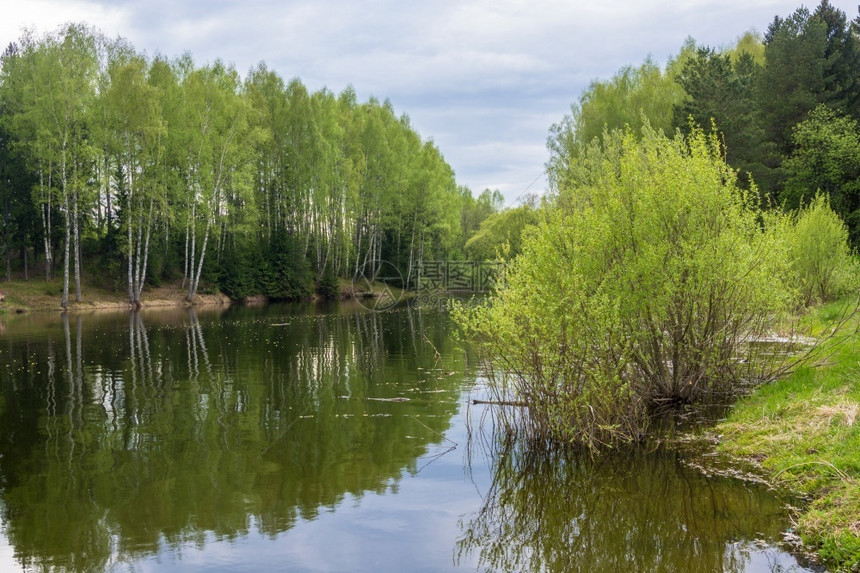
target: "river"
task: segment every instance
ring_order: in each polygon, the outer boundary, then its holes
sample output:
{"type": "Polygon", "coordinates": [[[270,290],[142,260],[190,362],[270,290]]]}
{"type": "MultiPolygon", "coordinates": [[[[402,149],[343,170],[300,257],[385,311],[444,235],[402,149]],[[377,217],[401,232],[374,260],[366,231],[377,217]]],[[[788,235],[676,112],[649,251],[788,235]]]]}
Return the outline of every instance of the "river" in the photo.
{"type": "Polygon", "coordinates": [[[785,498],[761,485],[694,469],[695,456],[667,448],[610,454],[596,458],[560,451],[534,451],[495,435],[487,406],[469,406],[469,397],[482,393],[479,366],[444,310],[401,306],[379,312],[349,302],[327,305],[300,304],[87,314],[0,316],[0,571],[473,571],[810,571],[780,544],[790,525],[785,498]]]}

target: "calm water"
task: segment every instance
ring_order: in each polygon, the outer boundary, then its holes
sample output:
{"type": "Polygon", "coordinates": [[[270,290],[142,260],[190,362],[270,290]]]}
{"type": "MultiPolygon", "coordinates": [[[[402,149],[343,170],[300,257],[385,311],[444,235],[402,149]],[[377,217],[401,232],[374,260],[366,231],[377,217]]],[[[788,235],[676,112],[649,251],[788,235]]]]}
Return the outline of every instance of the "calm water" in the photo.
{"type": "Polygon", "coordinates": [[[672,450],[605,456],[595,461],[571,454],[531,452],[499,441],[488,423],[469,440],[467,417],[476,425],[484,412],[467,404],[470,393],[481,392],[476,362],[459,341],[446,313],[401,308],[379,313],[344,304],[335,306],[277,306],[89,315],[0,317],[0,570],[141,571],[443,571],[447,570],[534,571],[807,571],[776,545],[789,526],[782,499],[760,487],[739,480],[701,475],[672,450]]]}

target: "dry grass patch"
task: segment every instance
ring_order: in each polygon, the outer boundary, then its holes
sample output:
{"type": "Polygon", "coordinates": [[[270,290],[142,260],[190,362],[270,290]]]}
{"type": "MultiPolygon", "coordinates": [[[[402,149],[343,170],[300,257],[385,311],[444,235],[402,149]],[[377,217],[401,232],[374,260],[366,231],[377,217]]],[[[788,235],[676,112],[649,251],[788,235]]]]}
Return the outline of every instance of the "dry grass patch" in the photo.
{"type": "Polygon", "coordinates": [[[844,401],[833,405],[824,405],[816,409],[815,414],[818,418],[824,421],[824,426],[833,426],[834,422],[838,425],[842,425],[850,427],[855,424],[860,413],[860,404],[844,401]]]}

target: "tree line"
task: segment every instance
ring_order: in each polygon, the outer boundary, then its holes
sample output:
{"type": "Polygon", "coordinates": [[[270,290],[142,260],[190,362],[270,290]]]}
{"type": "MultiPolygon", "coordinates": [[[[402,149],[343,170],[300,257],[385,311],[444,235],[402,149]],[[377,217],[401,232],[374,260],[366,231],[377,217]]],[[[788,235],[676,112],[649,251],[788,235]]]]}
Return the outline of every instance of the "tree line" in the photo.
{"type": "Polygon", "coordinates": [[[261,62],[242,79],[235,69],[219,61],[199,66],[188,53],[174,60],[160,55],[148,59],[123,39],[110,39],[83,24],[72,24],[45,35],[26,32],[2,54],[0,74],[0,186],[6,278],[29,277],[39,269],[48,280],[62,273],[62,306],[67,306],[72,287],[76,301],[82,300],[81,275],[85,270],[111,288],[127,290],[130,303],[139,304],[144,285],[180,279],[191,301],[204,283],[237,298],[256,293],[278,298],[304,297],[315,290],[328,295],[337,294],[339,278],[362,273],[374,260],[389,260],[409,278],[420,260],[463,258],[467,241],[486,217],[501,209],[501,194],[487,190],[477,198],[456,183],[453,171],[432,141],[422,140],[405,115],[398,116],[388,100],[359,103],[352,87],[337,95],[325,89],[311,93],[297,78],[287,82],[261,62]]]}
{"type": "Polygon", "coordinates": [[[678,130],[687,135],[698,126],[718,135],[726,162],[738,172],[741,186],[756,190],[763,202],[791,210],[809,204],[820,190],[847,225],[853,246],[860,245],[860,49],[860,14],[853,20],[825,0],[812,11],[802,6],[787,17],[776,16],[763,35],[748,31],[730,48],[717,49],[688,40],[664,68],[649,59],[639,66],[625,66],[609,80],[593,81],[563,120],[552,127],[548,143],[551,155],[547,168],[554,190],[566,187],[586,145],[606,131],[627,127],[638,134],[645,123],[668,134],[678,130]]]}

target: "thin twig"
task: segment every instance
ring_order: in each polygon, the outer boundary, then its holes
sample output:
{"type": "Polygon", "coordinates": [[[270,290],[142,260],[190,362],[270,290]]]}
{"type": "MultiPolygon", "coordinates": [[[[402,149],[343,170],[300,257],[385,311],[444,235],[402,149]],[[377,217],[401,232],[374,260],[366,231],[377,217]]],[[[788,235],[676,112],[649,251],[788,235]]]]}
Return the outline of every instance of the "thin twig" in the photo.
{"type": "Polygon", "coordinates": [[[414,416],[409,416],[413,419],[418,423],[423,426],[430,431],[447,441],[454,445],[455,448],[459,445],[457,443],[451,440],[446,436],[435,430],[431,428],[419,420],[414,416]]]}

